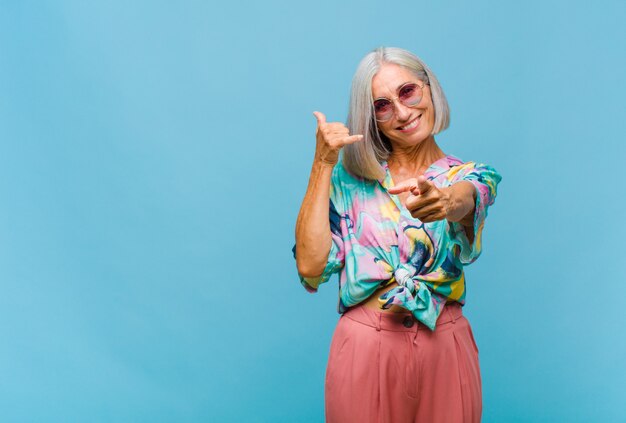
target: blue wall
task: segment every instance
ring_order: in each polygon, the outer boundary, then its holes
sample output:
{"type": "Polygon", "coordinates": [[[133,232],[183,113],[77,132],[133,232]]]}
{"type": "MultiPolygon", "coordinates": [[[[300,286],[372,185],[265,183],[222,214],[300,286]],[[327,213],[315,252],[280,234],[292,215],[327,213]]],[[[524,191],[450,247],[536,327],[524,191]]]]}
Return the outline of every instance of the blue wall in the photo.
{"type": "Polygon", "coordinates": [[[580,1],[400,1],[385,7],[381,1],[297,3],[282,1],[214,6],[208,2],[123,1],[4,1],[0,6],[0,416],[2,422],[195,422],[199,421],[318,422],[323,420],[323,381],[329,343],[336,320],[336,279],[312,296],[299,285],[291,252],[295,220],[305,191],[314,149],[315,109],[325,112],[330,120],[345,120],[350,80],[360,58],[377,45],[401,46],[417,53],[435,71],[448,96],[453,125],[436,139],[447,153],[492,164],[504,177],[485,229],[483,256],[468,269],[468,314],[479,345],[483,378],[485,422],[614,422],[626,420],[623,402],[626,371],[624,236],[625,83],[626,59],[624,52],[626,2],[605,0],[599,7],[580,1]]]}

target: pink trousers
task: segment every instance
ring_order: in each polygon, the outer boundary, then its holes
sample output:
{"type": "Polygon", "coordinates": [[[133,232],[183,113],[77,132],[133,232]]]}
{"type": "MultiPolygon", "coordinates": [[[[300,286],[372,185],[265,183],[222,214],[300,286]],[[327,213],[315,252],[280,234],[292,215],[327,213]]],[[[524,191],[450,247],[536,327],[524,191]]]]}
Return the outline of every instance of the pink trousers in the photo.
{"type": "Polygon", "coordinates": [[[449,303],[444,309],[433,332],[413,318],[409,313],[382,312],[362,306],[351,309],[341,316],[332,339],[325,386],[325,408],[327,422],[332,423],[383,423],[471,423],[480,422],[482,410],[481,381],[477,349],[469,322],[462,314],[461,305],[449,303]]]}

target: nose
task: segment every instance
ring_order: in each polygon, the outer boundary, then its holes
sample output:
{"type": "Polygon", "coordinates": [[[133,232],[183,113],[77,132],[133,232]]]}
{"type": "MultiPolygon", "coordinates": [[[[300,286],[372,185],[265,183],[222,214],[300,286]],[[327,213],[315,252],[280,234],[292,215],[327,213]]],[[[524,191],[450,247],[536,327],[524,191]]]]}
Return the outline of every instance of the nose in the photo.
{"type": "Polygon", "coordinates": [[[409,117],[411,112],[409,107],[406,106],[397,100],[394,100],[394,105],[396,116],[399,121],[406,121],[409,117]]]}

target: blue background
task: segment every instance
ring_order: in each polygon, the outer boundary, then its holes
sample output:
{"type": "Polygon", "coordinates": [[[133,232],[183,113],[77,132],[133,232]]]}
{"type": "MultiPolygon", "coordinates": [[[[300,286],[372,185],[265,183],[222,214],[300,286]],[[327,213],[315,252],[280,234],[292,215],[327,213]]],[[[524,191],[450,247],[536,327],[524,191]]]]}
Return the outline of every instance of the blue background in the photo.
{"type": "Polygon", "coordinates": [[[305,191],[314,150],[315,110],[325,111],[329,120],[345,120],[351,77],[361,56],[379,45],[404,47],[419,55],[436,73],[451,103],[452,125],[436,139],[447,153],[492,164],[504,177],[486,225],[483,256],[467,269],[468,301],[465,311],[472,323],[481,354],[485,422],[626,422],[626,307],[622,304],[626,293],[623,161],[625,156],[625,2],[539,1],[507,2],[481,1],[400,1],[386,6],[381,1],[232,3],[145,1],[3,1],[0,11],[0,420],[10,422],[195,422],[199,421],[318,422],[323,420],[323,380],[329,344],[336,320],[336,277],[313,296],[299,285],[291,252],[295,220],[305,191]]]}

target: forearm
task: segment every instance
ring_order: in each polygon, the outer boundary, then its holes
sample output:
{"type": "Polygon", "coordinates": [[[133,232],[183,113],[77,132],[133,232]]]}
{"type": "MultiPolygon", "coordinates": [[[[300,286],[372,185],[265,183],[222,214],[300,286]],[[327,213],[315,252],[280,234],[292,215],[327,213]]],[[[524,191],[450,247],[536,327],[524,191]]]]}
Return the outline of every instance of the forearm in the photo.
{"type": "Polygon", "coordinates": [[[448,211],[446,217],[448,221],[461,223],[464,227],[473,227],[473,222],[476,198],[476,190],[473,184],[467,181],[460,181],[447,188],[448,193],[450,197],[448,211]]]}
{"type": "Polygon", "coordinates": [[[323,272],[332,243],[329,219],[329,208],[330,186],[333,165],[315,160],[312,167],[308,186],[297,218],[295,234],[296,238],[296,262],[299,273],[306,277],[312,277],[319,276],[323,272]]]}

